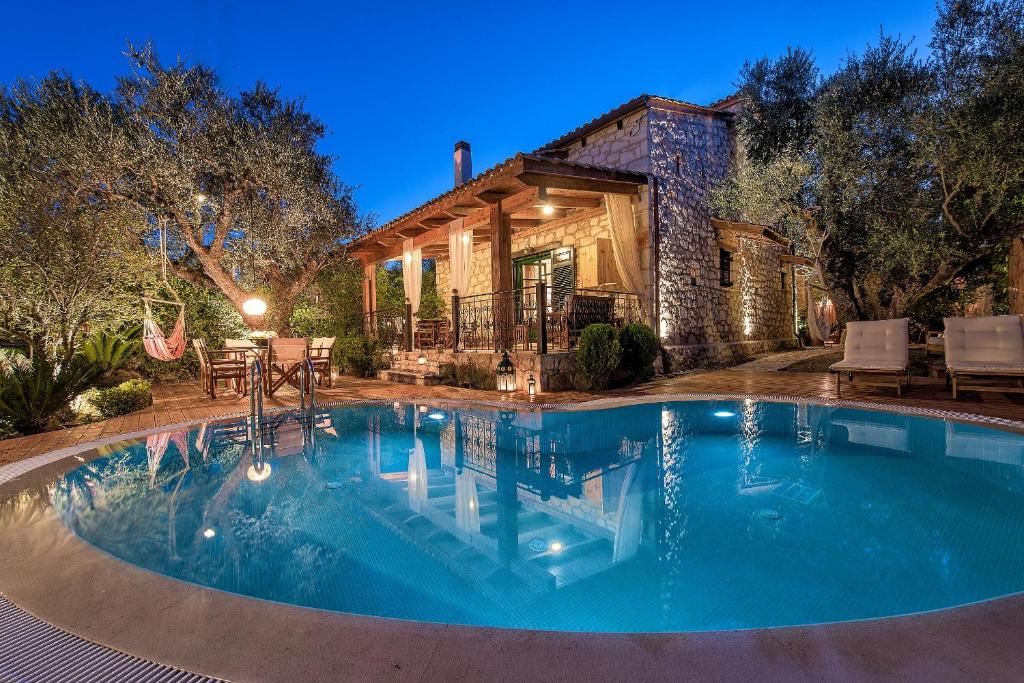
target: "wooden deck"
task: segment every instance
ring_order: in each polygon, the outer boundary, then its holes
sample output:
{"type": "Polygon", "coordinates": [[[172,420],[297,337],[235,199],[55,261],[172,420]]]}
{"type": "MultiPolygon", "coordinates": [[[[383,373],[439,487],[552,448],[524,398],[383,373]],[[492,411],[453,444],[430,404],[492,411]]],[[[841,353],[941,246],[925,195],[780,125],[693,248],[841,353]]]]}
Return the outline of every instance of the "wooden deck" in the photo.
{"type": "MultiPolygon", "coordinates": [[[[180,422],[248,412],[248,400],[229,393],[214,400],[202,394],[197,383],[155,385],[153,405],[143,411],[101,422],[19,438],[0,441],[0,466],[57,449],[103,438],[180,422]]],[[[568,392],[545,394],[541,400],[550,403],[578,402],[600,397],[681,393],[739,393],[835,398],[834,378],[826,373],[808,373],[730,369],[670,378],[661,378],[640,387],[602,393],[568,392]]],[[[844,383],[843,398],[866,400],[893,405],[909,405],[1024,420],[1024,397],[992,393],[983,394],[969,393],[955,402],[942,381],[914,378],[914,384],[905,390],[903,398],[896,398],[894,387],[860,387],[844,383]]],[[[318,390],[318,400],[326,401],[350,398],[393,399],[443,398],[494,400],[500,396],[493,392],[439,386],[422,387],[390,383],[377,380],[340,377],[335,380],[335,388],[318,390]]],[[[267,407],[296,405],[298,396],[293,390],[265,400],[267,407]]],[[[511,400],[526,401],[526,395],[516,393],[511,400]]]]}

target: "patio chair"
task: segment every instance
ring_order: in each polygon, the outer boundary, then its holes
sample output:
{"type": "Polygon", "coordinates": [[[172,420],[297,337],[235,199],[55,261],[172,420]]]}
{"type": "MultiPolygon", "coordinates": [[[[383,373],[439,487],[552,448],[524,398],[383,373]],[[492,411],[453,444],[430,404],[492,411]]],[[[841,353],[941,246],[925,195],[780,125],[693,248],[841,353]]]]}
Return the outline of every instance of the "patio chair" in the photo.
{"type": "Polygon", "coordinates": [[[896,379],[897,396],[901,396],[904,377],[909,381],[909,353],[908,318],[879,321],[860,321],[848,323],[846,327],[846,340],[843,360],[832,365],[829,370],[836,375],[836,387],[837,395],[841,396],[841,376],[846,373],[851,380],[855,374],[883,375],[893,375],[896,379]]]}
{"type": "Polygon", "coordinates": [[[332,371],[331,358],[332,352],[336,339],[335,337],[327,337],[325,338],[314,338],[310,346],[309,356],[313,363],[314,370],[316,374],[318,386],[322,386],[325,379],[328,388],[332,387],[332,371]]]}
{"type": "Polygon", "coordinates": [[[271,396],[286,382],[298,388],[300,367],[303,361],[307,358],[309,345],[309,338],[272,338],[268,340],[267,387],[267,395],[271,396]]]}
{"type": "Polygon", "coordinates": [[[193,344],[199,360],[201,385],[204,392],[209,394],[211,398],[216,398],[217,381],[225,381],[227,386],[234,381],[237,392],[245,396],[247,386],[246,377],[246,364],[244,359],[237,358],[237,349],[226,349],[208,350],[203,338],[194,338],[193,344]]]}
{"type": "Polygon", "coordinates": [[[247,366],[253,362],[253,360],[259,357],[258,346],[252,341],[248,339],[225,339],[223,347],[227,350],[235,350],[235,357],[244,360],[247,366]]]}
{"type": "Polygon", "coordinates": [[[967,318],[944,318],[945,327],[944,342],[947,373],[952,383],[953,398],[957,399],[959,390],[994,391],[1005,393],[1024,393],[1024,317],[1017,315],[1005,315],[967,318]],[[1007,380],[1014,382],[1012,386],[973,383],[967,384],[963,381],[972,379],[1007,380]]]}

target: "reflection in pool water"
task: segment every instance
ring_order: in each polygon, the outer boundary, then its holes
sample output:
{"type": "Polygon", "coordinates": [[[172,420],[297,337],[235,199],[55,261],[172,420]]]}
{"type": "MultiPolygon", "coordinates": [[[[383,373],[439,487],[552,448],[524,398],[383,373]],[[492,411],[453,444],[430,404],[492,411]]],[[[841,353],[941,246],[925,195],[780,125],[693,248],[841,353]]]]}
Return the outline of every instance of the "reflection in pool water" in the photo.
{"type": "Polygon", "coordinates": [[[571,412],[520,412],[370,404],[321,411],[312,425],[279,416],[269,430],[266,462],[252,460],[244,422],[221,423],[114,447],[55,481],[50,497],[61,518],[80,537],[129,563],[206,586],[288,603],[371,615],[479,625],[591,631],[676,631],[787,625],[887,616],[960,604],[1024,590],[1024,436],[980,427],[882,412],[786,403],[693,401],[571,412]]]}

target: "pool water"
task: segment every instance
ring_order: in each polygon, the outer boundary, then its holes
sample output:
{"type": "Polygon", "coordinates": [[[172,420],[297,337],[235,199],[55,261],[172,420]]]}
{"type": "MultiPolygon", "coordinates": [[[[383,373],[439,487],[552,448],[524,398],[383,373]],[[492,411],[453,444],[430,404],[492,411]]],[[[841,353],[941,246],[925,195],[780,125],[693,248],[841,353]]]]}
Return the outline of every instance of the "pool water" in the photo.
{"type": "Polygon", "coordinates": [[[583,631],[690,631],[794,625],[880,617],[938,609],[1024,590],[1024,437],[1009,431],[893,413],[804,404],[744,401],[682,401],[576,411],[551,412],[370,404],[321,410],[312,423],[287,415],[270,419],[263,458],[252,454],[245,421],[216,423],[111,447],[52,483],[50,498],[64,523],[85,541],[129,563],[196,584],[264,599],[365,615],[486,626],[583,631]]]}

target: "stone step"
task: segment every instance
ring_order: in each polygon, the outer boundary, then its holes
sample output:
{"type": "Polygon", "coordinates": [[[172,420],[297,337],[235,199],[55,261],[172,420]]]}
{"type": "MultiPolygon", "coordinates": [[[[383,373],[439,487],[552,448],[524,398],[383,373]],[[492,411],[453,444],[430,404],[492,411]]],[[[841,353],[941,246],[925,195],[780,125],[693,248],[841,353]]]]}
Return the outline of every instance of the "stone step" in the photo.
{"type": "Polygon", "coordinates": [[[436,375],[427,375],[411,372],[397,371],[399,370],[383,370],[378,372],[378,378],[384,381],[422,386],[429,386],[436,385],[441,383],[441,378],[436,375]]]}

